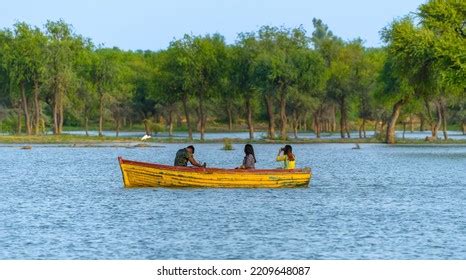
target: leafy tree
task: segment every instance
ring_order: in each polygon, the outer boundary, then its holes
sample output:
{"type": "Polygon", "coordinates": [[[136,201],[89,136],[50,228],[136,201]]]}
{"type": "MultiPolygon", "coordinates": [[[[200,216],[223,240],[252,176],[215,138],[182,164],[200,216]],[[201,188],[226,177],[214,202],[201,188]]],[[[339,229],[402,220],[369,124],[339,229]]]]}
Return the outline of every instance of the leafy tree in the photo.
{"type": "Polygon", "coordinates": [[[24,100],[23,107],[26,119],[26,125],[28,134],[39,134],[40,132],[42,114],[40,98],[41,86],[45,78],[45,65],[46,59],[45,55],[47,39],[37,27],[32,27],[24,23],[16,23],[14,32],[16,35],[13,52],[16,56],[21,55],[21,60],[16,62],[22,61],[24,69],[24,74],[25,81],[20,82],[22,100],[24,100]],[[28,112],[27,99],[25,91],[25,82],[33,86],[33,104],[34,112],[33,117],[30,117],[28,112]],[[30,118],[31,122],[28,121],[30,118]]]}
{"type": "Polygon", "coordinates": [[[24,22],[15,23],[12,34],[12,38],[4,54],[5,63],[9,73],[10,81],[19,87],[20,101],[25,119],[26,131],[29,136],[33,133],[33,128],[32,119],[30,115],[28,103],[29,95],[27,92],[29,84],[34,83],[34,97],[35,119],[34,124],[36,133],[38,134],[40,117],[39,88],[40,83],[43,78],[44,66],[44,51],[45,43],[44,36],[37,28],[33,28],[24,22]]]}
{"type": "Polygon", "coordinates": [[[93,58],[92,71],[93,82],[96,89],[98,95],[99,105],[99,136],[103,136],[103,129],[105,108],[105,104],[106,100],[117,87],[118,82],[119,78],[120,65],[118,62],[118,54],[119,50],[115,49],[100,49],[95,52],[95,54],[93,58]]]}
{"type": "Polygon", "coordinates": [[[237,53],[235,48],[227,45],[226,51],[225,62],[223,65],[224,68],[219,79],[218,83],[218,87],[219,97],[217,100],[218,102],[219,114],[221,114],[221,111],[225,111],[229,131],[232,131],[233,127],[233,115],[237,110],[240,105],[240,99],[241,95],[235,90],[235,76],[238,72],[236,71],[243,71],[246,69],[235,69],[234,66],[237,58],[236,55],[237,53]]]}
{"type": "Polygon", "coordinates": [[[436,65],[441,73],[443,82],[448,84],[459,85],[464,89],[466,86],[466,9],[466,2],[453,0],[431,0],[419,6],[417,16],[422,27],[430,32],[425,31],[432,38],[431,45],[431,59],[436,60],[436,65]]]}
{"type": "Polygon", "coordinates": [[[188,139],[193,140],[189,106],[188,107],[188,102],[192,92],[189,87],[191,66],[190,48],[192,39],[190,36],[186,36],[182,39],[171,42],[169,48],[165,51],[161,53],[156,75],[156,87],[165,103],[169,103],[173,101],[181,101],[185,115],[188,132],[188,139]]]}
{"type": "MultiPolygon", "coordinates": [[[[386,134],[386,139],[387,143],[391,144],[395,143],[395,126],[401,111],[402,106],[406,104],[408,100],[412,98],[414,91],[405,77],[399,73],[393,58],[389,56],[386,61],[381,72],[379,79],[378,99],[382,101],[388,102],[391,104],[394,102],[393,108],[389,118],[386,134]]],[[[384,121],[386,114],[386,110],[381,109],[380,116],[376,119],[381,119],[384,121]]],[[[382,128],[383,130],[383,123],[382,128]]]]}
{"type": "Polygon", "coordinates": [[[63,129],[64,115],[64,106],[67,96],[73,94],[74,86],[76,76],[75,69],[77,55],[81,49],[85,47],[86,40],[80,36],[74,34],[71,26],[62,20],[57,21],[48,21],[45,26],[48,42],[46,50],[47,64],[47,79],[46,83],[51,95],[48,101],[52,108],[53,124],[53,130],[54,134],[61,134],[63,129]]]}
{"type": "Polygon", "coordinates": [[[315,70],[322,70],[315,54],[309,51],[309,39],[306,35],[305,30],[301,28],[289,29],[281,29],[265,26],[258,31],[259,49],[259,53],[256,59],[255,68],[255,75],[258,81],[257,85],[265,100],[269,121],[269,138],[274,138],[274,127],[273,100],[277,99],[279,104],[280,126],[280,135],[282,139],[287,139],[287,116],[286,107],[287,97],[290,92],[294,90],[300,90],[305,92],[314,86],[314,82],[318,81],[321,73],[315,70]]]}
{"type": "Polygon", "coordinates": [[[242,97],[245,103],[246,114],[249,133],[249,138],[254,140],[254,130],[253,117],[254,119],[253,103],[255,98],[258,85],[256,67],[255,63],[257,63],[257,42],[254,33],[239,33],[237,44],[233,47],[232,72],[232,90],[234,94],[242,97]]]}
{"type": "Polygon", "coordinates": [[[375,114],[376,104],[375,95],[377,84],[377,80],[386,58],[385,52],[379,49],[367,49],[365,52],[357,67],[357,78],[354,84],[356,93],[358,100],[359,109],[358,116],[361,120],[361,123],[359,127],[359,137],[362,138],[362,137],[366,138],[366,122],[375,119],[375,114]]]}
{"type": "MultiPolygon", "coordinates": [[[[156,79],[155,77],[159,64],[161,52],[143,51],[129,52],[125,62],[131,71],[130,82],[133,86],[133,91],[132,98],[129,102],[131,103],[129,108],[131,112],[126,117],[131,120],[132,116],[138,121],[142,121],[147,125],[147,120],[156,115],[156,98],[154,98],[155,86],[156,79]]],[[[148,126],[146,126],[146,133],[150,135],[150,130],[148,126]]]]}
{"type": "MultiPolygon", "coordinates": [[[[311,41],[316,51],[323,57],[326,67],[325,72],[327,81],[330,77],[331,73],[331,67],[336,61],[341,49],[344,45],[343,40],[336,36],[330,31],[328,26],[322,22],[322,20],[314,18],[313,21],[314,31],[311,37],[311,41]]],[[[330,83],[327,83],[327,86],[315,96],[315,99],[318,104],[313,111],[313,117],[314,129],[317,138],[320,138],[321,129],[335,131],[336,128],[335,103],[333,96],[333,92],[331,90],[330,83]]]]}
{"type": "Polygon", "coordinates": [[[340,111],[340,130],[341,138],[345,138],[345,133],[349,139],[348,111],[351,103],[356,93],[362,88],[361,68],[364,55],[364,50],[359,39],[347,44],[343,47],[340,48],[336,58],[330,65],[330,76],[327,82],[327,91],[330,98],[338,104],[340,111]]]}
{"type": "Polygon", "coordinates": [[[189,49],[190,61],[188,88],[197,98],[199,106],[200,130],[201,140],[205,140],[205,133],[207,118],[207,112],[205,104],[206,99],[212,98],[217,94],[224,66],[226,54],[226,46],[223,37],[218,34],[211,35],[213,36],[208,35],[204,37],[195,37],[193,38],[189,49]]]}

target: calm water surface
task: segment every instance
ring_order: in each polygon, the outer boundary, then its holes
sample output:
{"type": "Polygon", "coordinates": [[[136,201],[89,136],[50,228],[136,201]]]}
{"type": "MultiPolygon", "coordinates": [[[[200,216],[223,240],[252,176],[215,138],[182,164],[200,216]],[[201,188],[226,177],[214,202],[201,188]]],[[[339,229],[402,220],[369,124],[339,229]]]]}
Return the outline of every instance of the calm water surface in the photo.
{"type": "MultiPolygon", "coordinates": [[[[407,146],[363,145],[361,150],[352,150],[353,145],[339,144],[316,144],[311,145],[294,145],[299,166],[312,166],[314,174],[310,188],[290,189],[124,189],[116,157],[120,155],[130,159],[172,164],[173,156],[180,145],[165,145],[159,148],[76,148],[52,146],[33,146],[32,150],[21,150],[17,147],[0,147],[0,259],[277,259],[466,259],[466,146],[407,146]]],[[[197,145],[196,157],[212,166],[233,167],[240,164],[242,159],[241,145],[235,145],[236,151],[221,151],[221,144],[197,145]]],[[[278,166],[273,160],[279,145],[255,145],[259,167],[268,168],[278,166]]]]}

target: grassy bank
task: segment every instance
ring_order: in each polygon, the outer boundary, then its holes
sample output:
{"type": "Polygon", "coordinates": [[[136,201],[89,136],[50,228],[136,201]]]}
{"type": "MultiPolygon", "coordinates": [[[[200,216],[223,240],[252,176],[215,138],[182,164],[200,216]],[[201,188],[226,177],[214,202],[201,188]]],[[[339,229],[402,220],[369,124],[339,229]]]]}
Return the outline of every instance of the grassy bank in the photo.
{"type": "Polygon", "coordinates": [[[75,144],[98,143],[123,143],[136,142],[140,139],[132,138],[125,138],[121,137],[117,138],[113,137],[83,136],[77,135],[42,135],[38,136],[16,135],[7,135],[5,136],[0,136],[0,143],[9,144],[75,144]]]}
{"type": "MultiPolygon", "coordinates": [[[[124,137],[107,137],[72,135],[45,135],[37,136],[15,135],[8,135],[4,136],[0,136],[0,143],[5,144],[93,144],[116,143],[142,143],[138,138],[124,137]]],[[[281,144],[285,143],[294,144],[302,144],[307,143],[311,144],[328,143],[356,143],[360,144],[369,143],[376,143],[383,144],[384,142],[376,138],[325,139],[307,138],[280,140],[258,139],[254,140],[229,138],[228,141],[235,144],[247,143],[266,144],[281,144]]],[[[223,143],[224,139],[211,139],[203,141],[197,140],[190,141],[184,138],[159,138],[155,137],[150,139],[147,143],[223,143]]],[[[466,140],[440,140],[429,142],[419,139],[404,139],[406,140],[398,139],[397,144],[435,145],[440,144],[466,144],[466,140]]]]}

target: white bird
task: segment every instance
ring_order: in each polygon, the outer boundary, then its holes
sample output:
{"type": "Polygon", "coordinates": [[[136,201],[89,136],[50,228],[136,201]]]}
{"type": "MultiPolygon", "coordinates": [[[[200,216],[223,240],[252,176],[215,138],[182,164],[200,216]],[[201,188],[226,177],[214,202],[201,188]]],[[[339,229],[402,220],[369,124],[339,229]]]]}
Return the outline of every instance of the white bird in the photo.
{"type": "Polygon", "coordinates": [[[151,136],[146,134],[147,135],[144,135],[141,139],[141,141],[145,141],[151,138],[151,136]]]}

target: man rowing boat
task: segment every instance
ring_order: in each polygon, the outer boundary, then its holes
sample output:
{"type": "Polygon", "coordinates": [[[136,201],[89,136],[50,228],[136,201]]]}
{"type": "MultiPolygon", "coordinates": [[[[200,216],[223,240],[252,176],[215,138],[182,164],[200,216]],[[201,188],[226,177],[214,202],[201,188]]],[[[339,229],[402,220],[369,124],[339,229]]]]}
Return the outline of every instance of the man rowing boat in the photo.
{"type": "Polygon", "coordinates": [[[187,147],[179,150],[177,151],[174,162],[174,166],[184,166],[186,167],[189,161],[193,166],[200,167],[206,167],[206,163],[202,164],[201,164],[194,159],[193,155],[195,151],[195,147],[191,145],[187,147]]]}

